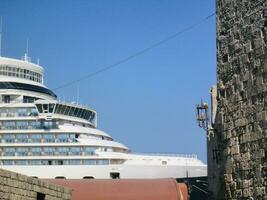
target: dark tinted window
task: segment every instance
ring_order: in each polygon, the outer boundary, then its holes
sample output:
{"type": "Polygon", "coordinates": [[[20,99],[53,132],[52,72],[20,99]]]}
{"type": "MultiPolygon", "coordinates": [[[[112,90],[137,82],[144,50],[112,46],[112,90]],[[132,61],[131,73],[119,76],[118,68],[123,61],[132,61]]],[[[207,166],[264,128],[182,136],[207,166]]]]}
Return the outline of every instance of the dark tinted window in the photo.
{"type": "Polygon", "coordinates": [[[75,107],[68,106],[66,105],[56,104],[55,113],[60,114],[66,115],[68,116],[72,116],[85,119],[86,120],[90,120],[88,121],[93,122],[94,116],[95,118],[95,113],[89,110],[84,109],[75,107]]]}
{"type": "Polygon", "coordinates": [[[4,98],[4,103],[10,103],[10,96],[8,95],[3,96],[4,98]]]}
{"type": "Polygon", "coordinates": [[[30,91],[38,92],[50,95],[50,96],[57,97],[52,91],[46,88],[34,85],[26,84],[22,83],[6,82],[1,82],[0,85],[0,89],[18,89],[30,91]]]}
{"type": "Polygon", "coordinates": [[[23,103],[33,103],[37,98],[32,97],[28,96],[23,96],[23,103]]]}
{"type": "Polygon", "coordinates": [[[42,108],[42,104],[36,104],[36,108],[37,107],[39,113],[42,113],[43,112],[42,108]]]}

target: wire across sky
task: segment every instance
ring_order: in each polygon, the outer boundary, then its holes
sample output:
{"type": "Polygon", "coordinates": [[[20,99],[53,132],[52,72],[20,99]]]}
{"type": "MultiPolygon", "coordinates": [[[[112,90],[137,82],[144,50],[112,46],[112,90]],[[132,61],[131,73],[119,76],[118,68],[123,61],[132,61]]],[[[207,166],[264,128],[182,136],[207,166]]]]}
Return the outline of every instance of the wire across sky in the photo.
{"type": "Polygon", "coordinates": [[[178,31],[171,35],[161,40],[156,42],[151,45],[136,52],[114,63],[103,67],[96,71],[85,75],[79,78],[61,85],[53,89],[54,90],[59,90],[68,87],[77,83],[95,76],[99,74],[115,68],[135,58],[144,54],[149,51],[158,47],[167,42],[176,38],[184,33],[189,31],[193,29],[212,18],[216,14],[215,12],[198,21],[188,26],[183,29],[178,31]]]}

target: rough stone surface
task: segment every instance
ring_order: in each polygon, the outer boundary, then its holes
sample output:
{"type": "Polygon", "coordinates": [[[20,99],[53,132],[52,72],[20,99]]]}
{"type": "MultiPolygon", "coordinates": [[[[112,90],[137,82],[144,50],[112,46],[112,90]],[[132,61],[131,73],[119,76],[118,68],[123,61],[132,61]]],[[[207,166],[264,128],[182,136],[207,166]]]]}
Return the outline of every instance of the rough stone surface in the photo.
{"type": "Polygon", "coordinates": [[[37,198],[37,193],[41,193],[45,195],[45,200],[71,200],[71,189],[70,189],[52,184],[48,183],[45,181],[40,180],[15,173],[8,171],[0,169],[0,199],[3,200],[36,200],[37,198]]]}
{"type": "Polygon", "coordinates": [[[209,139],[208,147],[210,167],[208,172],[211,194],[210,199],[252,199],[256,200],[267,199],[267,179],[267,156],[267,60],[267,0],[217,0],[217,76],[218,80],[217,87],[217,112],[214,127],[213,137],[209,139]]]}

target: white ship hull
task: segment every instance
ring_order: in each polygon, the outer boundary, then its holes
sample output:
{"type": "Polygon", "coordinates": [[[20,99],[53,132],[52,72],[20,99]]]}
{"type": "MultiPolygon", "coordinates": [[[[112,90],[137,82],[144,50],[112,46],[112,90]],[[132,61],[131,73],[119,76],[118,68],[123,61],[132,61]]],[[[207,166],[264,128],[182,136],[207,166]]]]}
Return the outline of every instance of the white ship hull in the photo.
{"type": "Polygon", "coordinates": [[[116,172],[120,173],[120,178],[122,179],[126,178],[135,179],[143,179],[166,178],[174,178],[197,177],[205,176],[207,175],[205,166],[200,167],[196,166],[191,166],[186,168],[183,166],[168,166],[142,165],[122,165],[92,166],[84,166],[71,165],[67,166],[16,166],[2,167],[4,169],[12,171],[34,177],[41,178],[52,179],[56,178],[77,179],[89,178],[102,179],[110,179],[110,172],[116,172]]]}

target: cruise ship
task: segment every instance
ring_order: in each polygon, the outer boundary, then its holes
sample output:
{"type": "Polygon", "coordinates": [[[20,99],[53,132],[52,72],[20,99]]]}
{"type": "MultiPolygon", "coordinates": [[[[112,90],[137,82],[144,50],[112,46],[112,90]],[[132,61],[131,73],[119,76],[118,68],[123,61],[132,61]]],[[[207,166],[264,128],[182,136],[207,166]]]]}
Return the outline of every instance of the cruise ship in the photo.
{"type": "Polygon", "coordinates": [[[23,59],[17,59],[0,57],[0,166],[1,168],[39,178],[89,179],[144,178],[170,178],[199,177],[207,175],[207,166],[194,155],[177,154],[173,155],[161,154],[143,154],[133,153],[124,145],[116,141],[108,134],[102,131],[97,128],[97,112],[89,107],[73,103],[62,102],[58,99],[56,94],[44,85],[44,68],[39,65],[32,62],[26,53],[23,59]]]}

